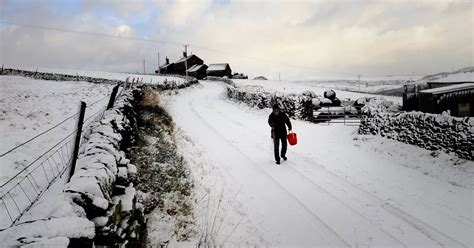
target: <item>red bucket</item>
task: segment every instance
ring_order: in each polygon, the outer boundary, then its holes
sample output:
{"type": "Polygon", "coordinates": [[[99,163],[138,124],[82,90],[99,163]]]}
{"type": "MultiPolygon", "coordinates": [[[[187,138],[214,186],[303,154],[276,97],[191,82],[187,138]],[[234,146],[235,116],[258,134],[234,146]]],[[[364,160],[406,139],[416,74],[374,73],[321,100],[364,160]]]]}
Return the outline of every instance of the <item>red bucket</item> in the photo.
{"type": "Polygon", "coordinates": [[[288,141],[290,145],[296,145],[297,143],[297,134],[293,132],[290,132],[287,136],[288,141]]]}

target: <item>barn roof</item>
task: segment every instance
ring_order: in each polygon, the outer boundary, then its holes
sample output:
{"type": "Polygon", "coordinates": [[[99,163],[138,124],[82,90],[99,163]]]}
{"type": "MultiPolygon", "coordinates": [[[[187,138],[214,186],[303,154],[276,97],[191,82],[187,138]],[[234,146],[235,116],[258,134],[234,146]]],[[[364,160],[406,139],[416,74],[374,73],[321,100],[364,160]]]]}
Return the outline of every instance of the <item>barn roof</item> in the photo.
{"type": "Polygon", "coordinates": [[[469,90],[474,90],[474,83],[462,83],[464,84],[459,84],[448,86],[431,89],[423,90],[419,92],[422,93],[427,93],[436,95],[437,94],[442,94],[454,92],[458,91],[469,90]]]}
{"type": "Polygon", "coordinates": [[[188,69],[188,72],[194,72],[198,71],[201,67],[206,66],[203,64],[199,65],[194,65],[188,69]]]}
{"type": "Polygon", "coordinates": [[[226,69],[226,67],[230,64],[226,63],[221,63],[217,64],[211,64],[209,65],[207,70],[210,71],[222,71],[226,69]]]}

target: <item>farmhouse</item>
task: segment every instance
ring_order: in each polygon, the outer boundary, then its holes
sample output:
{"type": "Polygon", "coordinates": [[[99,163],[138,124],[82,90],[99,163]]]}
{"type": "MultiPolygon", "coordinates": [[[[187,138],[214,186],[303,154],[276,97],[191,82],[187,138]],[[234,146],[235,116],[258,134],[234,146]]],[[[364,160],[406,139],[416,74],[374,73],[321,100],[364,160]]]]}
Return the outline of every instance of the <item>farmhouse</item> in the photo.
{"type": "Polygon", "coordinates": [[[194,66],[195,65],[202,65],[204,61],[197,56],[193,54],[194,55],[187,56],[187,55],[184,51],[183,53],[183,58],[182,58],[175,62],[174,69],[175,74],[184,75],[186,75],[186,65],[188,69],[194,66]]]}
{"type": "Polygon", "coordinates": [[[226,76],[229,78],[231,78],[231,69],[228,63],[221,63],[217,64],[210,64],[208,68],[207,69],[207,76],[213,76],[222,77],[226,76]]]}
{"type": "Polygon", "coordinates": [[[202,65],[195,65],[188,69],[188,75],[193,77],[197,79],[202,79],[206,77],[206,71],[208,67],[204,64],[200,64],[202,65]]]}
{"type": "Polygon", "coordinates": [[[180,59],[174,63],[169,63],[169,59],[167,58],[166,57],[166,61],[165,65],[164,65],[159,68],[159,72],[162,74],[171,74],[186,75],[186,65],[188,69],[194,66],[195,65],[201,65],[203,64],[203,60],[198,57],[199,56],[193,55],[187,56],[187,54],[183,52],[183,58],[180,59]]]}

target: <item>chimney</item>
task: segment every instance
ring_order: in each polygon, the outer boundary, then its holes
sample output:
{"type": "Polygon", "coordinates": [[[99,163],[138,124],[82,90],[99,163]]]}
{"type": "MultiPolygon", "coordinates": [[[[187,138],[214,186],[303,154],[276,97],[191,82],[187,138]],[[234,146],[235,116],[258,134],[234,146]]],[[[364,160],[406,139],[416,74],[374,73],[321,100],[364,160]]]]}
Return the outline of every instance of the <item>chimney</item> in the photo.
{"type": "Polygon", "coordinates": [[[170,64],[169,63],[169,60],[167,56],[166,58],[166,65],[170,64]]]}
{"type": "Polygon", "coordinates": [[[183,52],[183,57],[186,58],[187,58],[187,53],[185,52],[183,52]]]}

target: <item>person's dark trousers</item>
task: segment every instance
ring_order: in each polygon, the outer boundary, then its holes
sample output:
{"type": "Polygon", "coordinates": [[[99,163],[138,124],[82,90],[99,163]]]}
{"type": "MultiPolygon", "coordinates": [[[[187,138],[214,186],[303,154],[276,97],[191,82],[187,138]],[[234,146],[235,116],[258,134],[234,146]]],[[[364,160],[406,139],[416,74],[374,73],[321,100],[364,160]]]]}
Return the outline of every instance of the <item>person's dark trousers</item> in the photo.
{"type": "Polygon", "coordinates": [[[274,140],[274,151],[275,161],[279,162],[280,160],[280,155],[279,146],[281,140],[282,146],[281,153],[281,157],[286,157],[287,145],[287,138],[285,134],[276,134],[274,140]]]}

